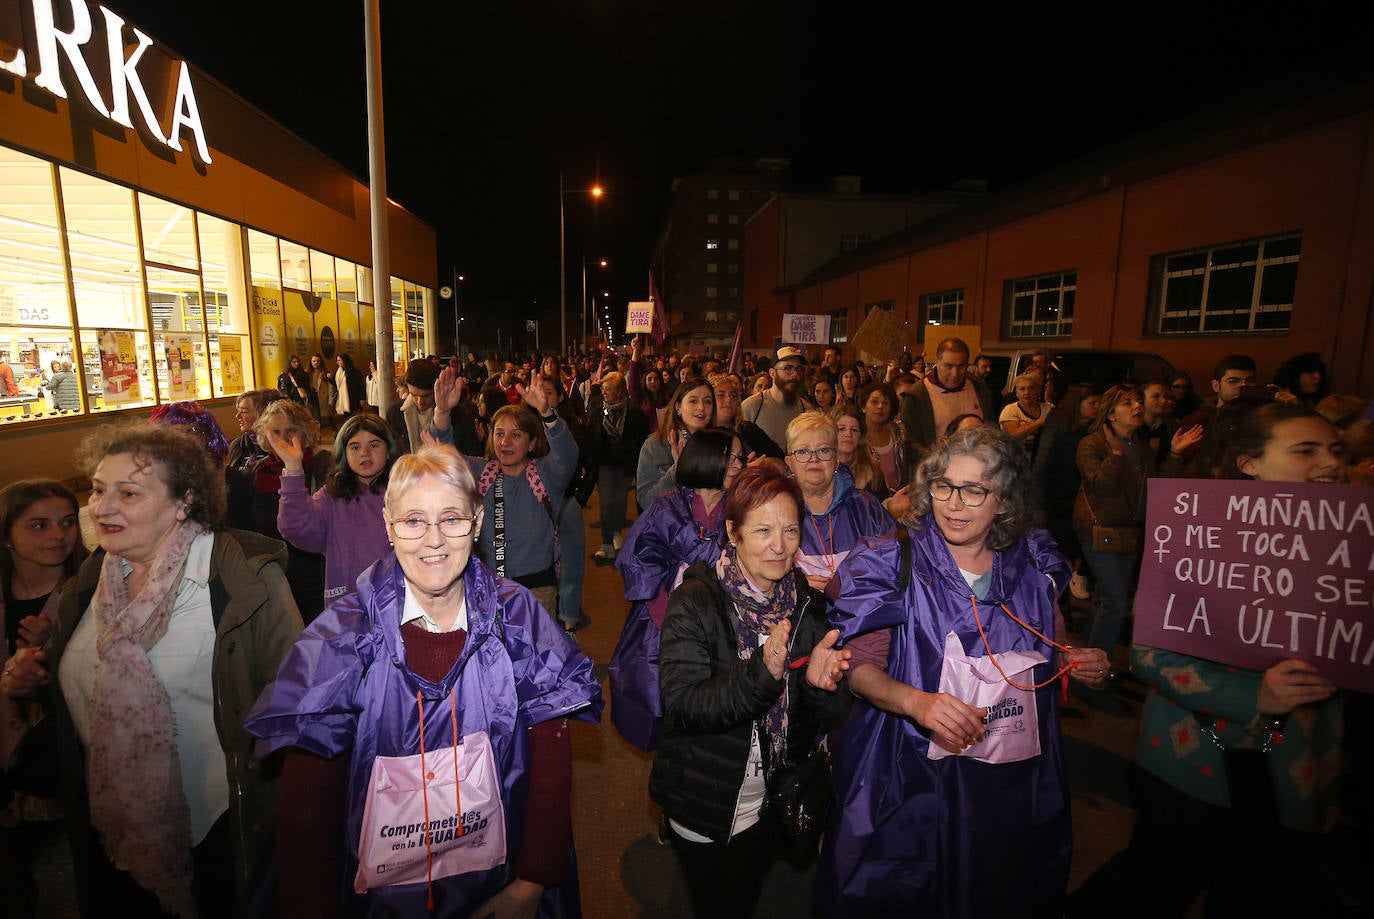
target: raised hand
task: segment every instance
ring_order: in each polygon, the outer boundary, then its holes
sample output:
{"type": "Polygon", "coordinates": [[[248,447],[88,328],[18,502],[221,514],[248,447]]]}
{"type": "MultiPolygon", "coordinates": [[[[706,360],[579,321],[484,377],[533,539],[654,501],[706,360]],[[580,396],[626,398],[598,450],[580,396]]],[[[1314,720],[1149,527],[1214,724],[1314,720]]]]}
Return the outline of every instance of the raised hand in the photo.
{"type": "Polygon", "coordinates": [[[434,386],[435,410],[435,416],[441,413],[448,415],[461,401],[465,386],[465,378],[460,375],[455,367],[449,366],[441,372],[434,386]]]}
{"type": "Polygon", "coordinates": [[[284,436],[279,436],[273,432],[271,428],[264,428],[262,434],[266,436],[270,448],[282,460],[285,473],[297,476],[303,472],[303,460],[304,450],[298,433],[292,432],[284,436]]]}
{"type": "Polygon", "coordinates": [[[1200,442],[1203,438],[1205,433],[1203,427],[1199,425],[1193,425],[1185,429],[1181,428],[1171,437],[1170,450],[1177,455],[1182,455],[1200,442]]]}

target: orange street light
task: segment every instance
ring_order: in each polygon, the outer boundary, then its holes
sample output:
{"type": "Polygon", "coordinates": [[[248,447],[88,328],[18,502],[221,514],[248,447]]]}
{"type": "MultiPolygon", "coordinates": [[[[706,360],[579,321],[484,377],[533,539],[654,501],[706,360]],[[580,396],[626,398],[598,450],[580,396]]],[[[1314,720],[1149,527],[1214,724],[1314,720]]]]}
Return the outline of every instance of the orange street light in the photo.
{"type": "Polygon", "coordinates": [[[564,198],[567,194],[589,192],[595,200],[603,196],[604,190],[599,184],[587,189],[565,189],[563,182],[563,175],[560,170],[559,177],[560,234],[560,313],[561,351],[565,356],[567,352],[566,319],[566,275],[565,214],[564,198]]]}

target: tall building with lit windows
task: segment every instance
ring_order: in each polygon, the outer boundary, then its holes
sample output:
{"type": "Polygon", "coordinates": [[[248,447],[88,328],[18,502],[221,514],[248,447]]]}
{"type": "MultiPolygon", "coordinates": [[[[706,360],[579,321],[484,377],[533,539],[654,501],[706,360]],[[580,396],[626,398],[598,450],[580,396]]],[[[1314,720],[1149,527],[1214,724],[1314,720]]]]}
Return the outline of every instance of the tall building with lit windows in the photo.
{"type": "MultiPolygon", "coordinates": [[[[13,371],[19,393],[0,396],[0,436],[7,442],[0,479],[40,473],[69,478],[66,458],[84,433],[103,418],[177,400],[200,399],[227,415],[234,394],[256,387],[272,387],[291,356],[349,354],[362,369],[377,358],[367,185],[110,9],[80,0],[0,0],[0,357],[13,371]],[[44,385],[66,365],[76,376],[80,399],[57,403],[44,385]],[[111,48],[123,48],[124,60],[110,61],[111,48]]],[[[435,230],[392,202],[389,208],[393,361],[433,350],[433,293],[436,282],[435,230]]]]}
{"type": "Polygon", "coordinates": [[[743,231],[746,220],[773,194],[785,186],[789,161],[784,158],[734,159],[712,159],[703,173],[674,180],[673,198],[653,256],[653,271],[658,294],[666,309],[672,342],[681,352],[728,347],[743,306],[743,231]]]}

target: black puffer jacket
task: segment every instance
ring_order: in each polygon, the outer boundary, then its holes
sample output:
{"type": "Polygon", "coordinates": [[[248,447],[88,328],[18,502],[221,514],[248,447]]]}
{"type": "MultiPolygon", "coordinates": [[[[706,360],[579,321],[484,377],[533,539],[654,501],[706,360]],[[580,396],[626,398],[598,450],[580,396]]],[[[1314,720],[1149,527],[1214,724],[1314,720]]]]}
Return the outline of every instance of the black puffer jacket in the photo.
{"type": "MultiPolygon", "coordinates": [[[[759,653],[746,660],[739,659],[735,631],[735,610],[711,565],[699,564],[688,569],[680,587],[671,594],[660,640],[660,683],[664,716],[663,737],[650,775],[650,794],[669,817],[691,830],[720,842],[727,840],[749,755],[752,733],[783,689],[783,680],[774,680],[759,653]]],[[[833,693],[807,686],[803,666],[786,674],[790,684],[787,755],[790,764],[803,759],[821,731],[843,718],[853,700],[845,682],[833,693]]],[[[825,599],[797,572],[797,608],[793,615],[789,662],[807,655],[828,630],[825,599]]],[[[767,743],[760,743],[767,758],[767,743]]]]}

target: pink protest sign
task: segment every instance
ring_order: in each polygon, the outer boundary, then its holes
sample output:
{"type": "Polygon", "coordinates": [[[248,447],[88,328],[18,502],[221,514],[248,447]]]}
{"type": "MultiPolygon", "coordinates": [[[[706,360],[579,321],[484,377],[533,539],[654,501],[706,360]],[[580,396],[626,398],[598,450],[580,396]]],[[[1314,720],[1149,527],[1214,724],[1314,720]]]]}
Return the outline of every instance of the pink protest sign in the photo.
{"type": "Polygon", "coordinates": [[[1374,692],[1374,490],[1355,486],[1227,480],[1151,479],[1143,544],[1145,551],[1135,603],[1134,642],[1254,670],[1264,670],[1282,660],[1299,658],[1315,665],[1323,675],[1344,688],[1374,692]]]}

